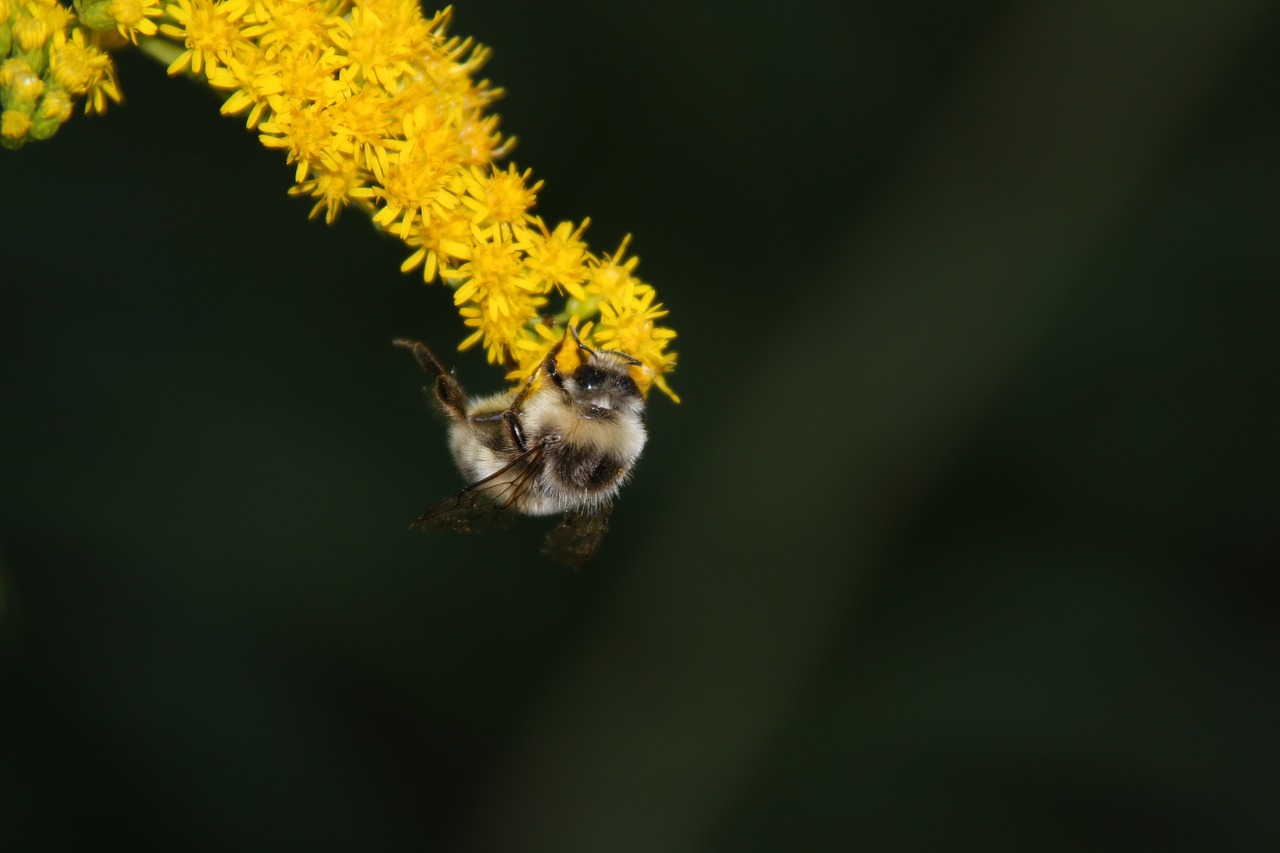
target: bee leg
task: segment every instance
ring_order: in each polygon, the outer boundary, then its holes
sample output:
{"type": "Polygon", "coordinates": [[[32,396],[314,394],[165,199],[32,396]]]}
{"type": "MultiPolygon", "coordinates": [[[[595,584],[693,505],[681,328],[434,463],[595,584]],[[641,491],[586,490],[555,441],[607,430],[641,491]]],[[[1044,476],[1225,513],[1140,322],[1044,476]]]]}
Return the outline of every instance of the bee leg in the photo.
{"type": "Polygon", "coordinates": [[[559,344],[548,354],[543,363],[542,368],[552,382],[564,393],[564,377],[558,372],[557,358],[560,347],[559,344]]]}
{"type": "Polygon", "coordinates": [[[511,445],[517,453],[523,453],[527,451],[527,446],[524,433],[523,426],[517,414],[513,410],[509,409],[502,413],[502,421],[511,445]]]}
{"type": "Polygon", "coordinates": [[[521,408],[541,372],[545,372],[563,393],[563,379],[556,369],[556,361],[563,344],[561,339],[548,353],[537,369],[532,372],[507,410],[502,413],[503,424],[512,447],[519,453],[524,453],[527,449],[523,426],[519,418],[521,408]]]}
{"type": "Polygon", "coordinates": [[[518,414],[524,401],[527,397],[540,373],[545,371],[558,387],[563,388],[563,381],[556,369],[556,361],[563,344],[563,339],[556,343],[545,358],[531,374],[509,407],[509,411],[518,414]]]}
{"type": "Polygon", "coordinates": [[[466,418],[466,406],[467,396],[461,386],[449,371],[447,371],[433,353],[422,343],[406,339],[395,339],[392,344],[410,349],[424,373],[435,378],[434,392],[439,404],[451,418],[462,419],[466,418]]]}

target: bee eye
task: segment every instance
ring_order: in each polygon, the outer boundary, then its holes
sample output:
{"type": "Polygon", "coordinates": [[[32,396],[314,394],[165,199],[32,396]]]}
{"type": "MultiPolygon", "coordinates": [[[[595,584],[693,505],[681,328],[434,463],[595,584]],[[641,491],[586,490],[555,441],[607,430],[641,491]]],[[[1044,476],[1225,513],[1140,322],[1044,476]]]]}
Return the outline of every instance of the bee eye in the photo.
{"type": "Polygon", "coordinates": [[[605,374],[599,369],[587,364],[582,364],[574,371],[574,377],[584,390],[592,391],[597,389],[603,385],[605,381],[605,374]]]}

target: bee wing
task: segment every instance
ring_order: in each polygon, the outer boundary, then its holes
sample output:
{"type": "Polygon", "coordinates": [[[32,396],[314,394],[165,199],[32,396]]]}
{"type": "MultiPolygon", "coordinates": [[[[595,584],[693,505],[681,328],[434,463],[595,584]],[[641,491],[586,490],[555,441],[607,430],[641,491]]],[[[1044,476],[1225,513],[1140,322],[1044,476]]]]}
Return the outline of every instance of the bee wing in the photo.
{"type": "Polygon", "coordinates": [[[414,529],[450,529],[464,533],[486,528],[509,526],[516,515],[520,499],[531,487],[537,475],[540,460],[543,450],[541,445],[535,445],[489,476],[470,485],[427,510],[409,526],[414,529]]]}
{"type": "Polygon", "coordinates": [[[565,513],[556,527],[551,530],[546,539],[543,550],[544,554],[577,571],[585,567],[595,555],[608,528],[608,521],[612,508],[611,502],[599,506],[575,509],[565,513]]]}

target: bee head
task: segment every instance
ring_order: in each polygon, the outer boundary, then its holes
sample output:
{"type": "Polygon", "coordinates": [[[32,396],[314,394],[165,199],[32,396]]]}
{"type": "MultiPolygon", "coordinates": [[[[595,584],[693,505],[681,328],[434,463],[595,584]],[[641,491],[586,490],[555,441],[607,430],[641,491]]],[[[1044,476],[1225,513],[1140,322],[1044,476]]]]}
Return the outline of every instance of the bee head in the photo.
{"type": "Polygon", "coordinates": [[[643,401],[636,384],[628,373],[629,361],[621,354],[605,350],[593,351],[566,379],[564,389],[572,399],[581,417],[589,419],[611,419],[618,416],[636,413],[643,409],[643,401]]]}

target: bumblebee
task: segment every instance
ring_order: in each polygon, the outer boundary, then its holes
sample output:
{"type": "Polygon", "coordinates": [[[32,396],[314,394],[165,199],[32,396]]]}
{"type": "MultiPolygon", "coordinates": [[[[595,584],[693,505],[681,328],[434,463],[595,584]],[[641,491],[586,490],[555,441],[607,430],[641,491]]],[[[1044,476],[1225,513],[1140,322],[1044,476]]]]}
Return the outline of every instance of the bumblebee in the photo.
{"type": "Polygon", "coordinates": [[[424,512],[410,526],[420,529],[451,529],[463,532],[509,524],[515,515],[563,515],[547,538],[544,553],[577,570],[592,559],[606,533],[613,500],[630,475],[646,444],[645,402],[628,368],[641,364],[637,358],[617,350],[592,349],[582,342],[573,325],[518,390],[472,399],[428,347],[419,342],[400,338],[392,343],[410,349],[423,371],[434,379],[434,397],[449,421],[448,445],[467,486],[424,512]],[[581,359],[572,372],[561,373],[558,358],[570,335],[581,359]]]}

